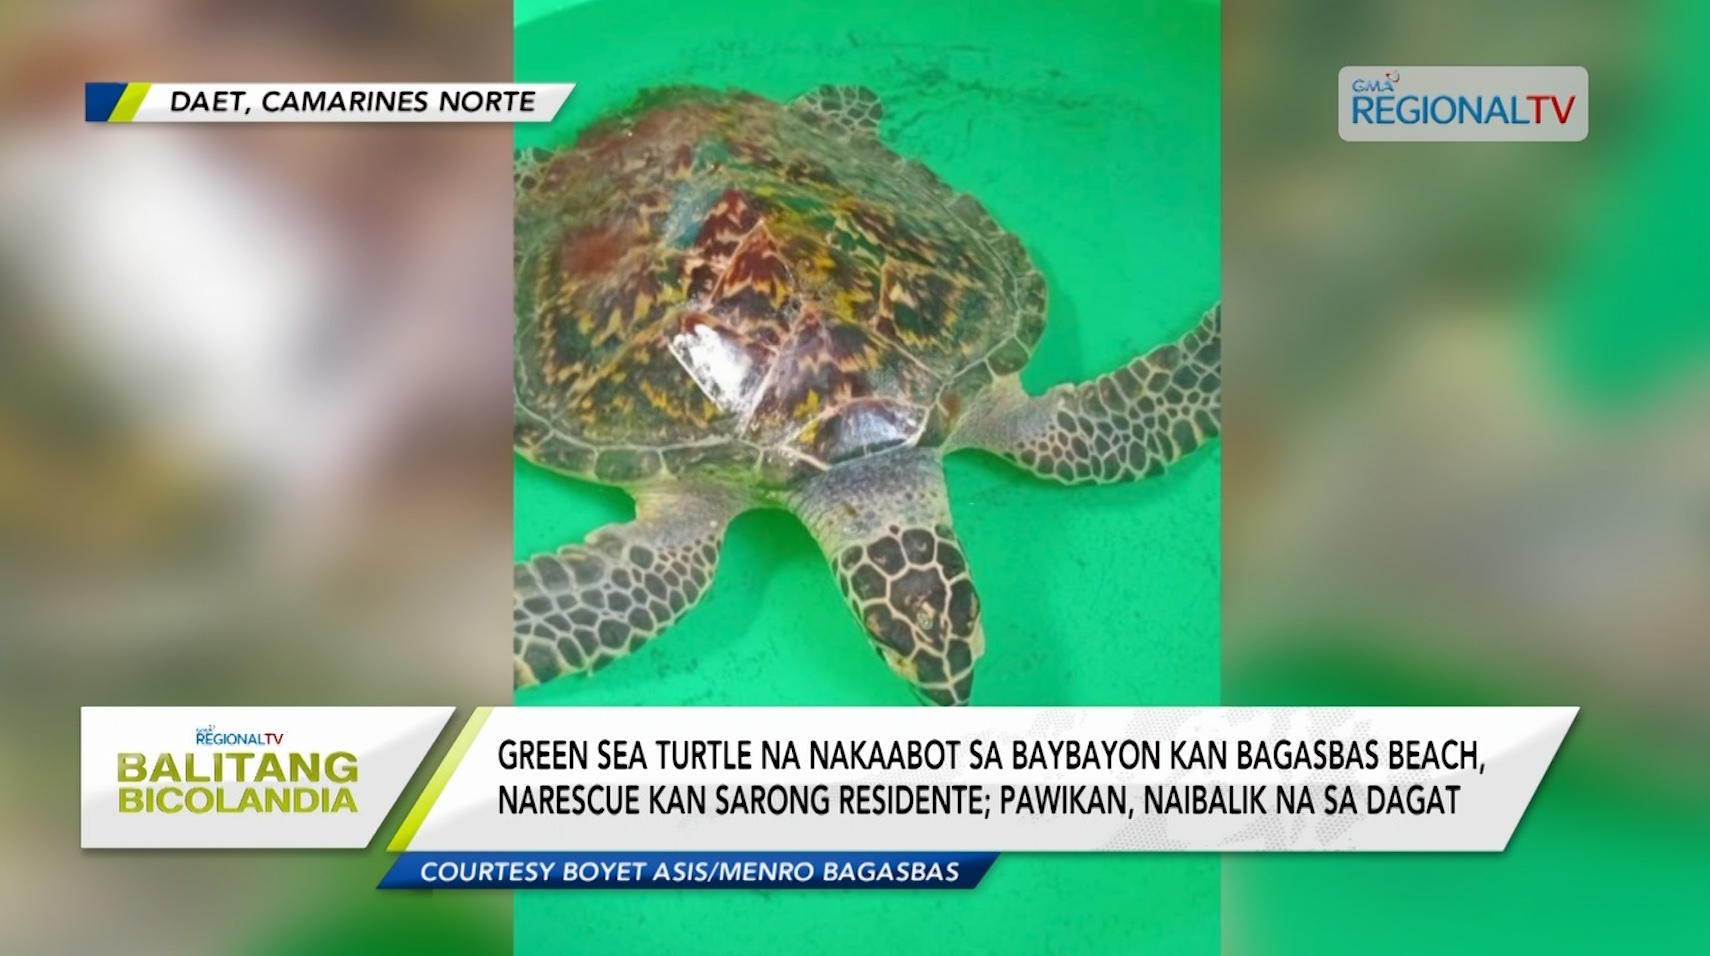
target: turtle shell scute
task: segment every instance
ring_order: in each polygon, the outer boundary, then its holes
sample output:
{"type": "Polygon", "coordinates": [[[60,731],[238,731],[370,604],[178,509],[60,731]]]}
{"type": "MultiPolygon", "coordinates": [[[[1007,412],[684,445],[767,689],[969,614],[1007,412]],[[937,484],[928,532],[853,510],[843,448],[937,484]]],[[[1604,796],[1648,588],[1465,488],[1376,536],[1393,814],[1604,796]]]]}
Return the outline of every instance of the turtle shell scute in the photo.
{"type": "Polygon", "coordinates": [[[905,445],[942,442],[980,390],[1024,365],[1044,326],[1044,285],[1018,240],[1001,229],[978,201],[956,192],[923,164],[897,155],[876,136],[851,136],[811,110],[746,93],[678,87],[644,92],[631,106],[591,124],[568,146],[520,157],[517,180],[515,338],[519,452],[544,464],[619,485],[699,474],[780,487],[850,459],[905,445]]]}

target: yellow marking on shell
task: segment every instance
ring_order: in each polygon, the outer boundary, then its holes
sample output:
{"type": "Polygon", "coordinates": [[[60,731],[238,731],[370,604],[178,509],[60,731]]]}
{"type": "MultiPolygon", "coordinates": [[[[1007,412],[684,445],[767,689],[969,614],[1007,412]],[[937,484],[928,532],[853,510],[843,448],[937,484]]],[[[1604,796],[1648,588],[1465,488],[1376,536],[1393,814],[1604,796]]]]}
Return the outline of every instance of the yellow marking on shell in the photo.
{"type": "Polygon", "coordinates": [[[817,390],[809,390],[804,398],[798,405],[794,412],[794,417],[798,420],[806,419],[815,417],[821,407],[820,395],[817,390]]]}
{"type": "Polygon", "coordinates": [[[709,424],[722,415],[722,409],[704,394],[697,391],[690,401],[690,406],[687,410],[694,420],[702,424],[709,424]]]}
{"type": "MultiPolygon", "coordinates": [[[[609,410],[620,416],[632,413],[634,406],[633,399],[626,393],[619,393],[611,398],[609,402],[609,409],[601,409],[602,412],[609,410]]],[[[590,418],[596,417],[590,414],[590,418]]]]}
{"type": "Polygon", "coordinates": [[[536,261],[535,278],[532,289],[537,311],[552,308],[562,309],[568,291],[553,284],[556,277],[551,269],[547,268],[543,257],[536,261]]]}
{"type": "Polygon", "coordinates": [[[847,232],[858,236],[871,245],[878,246],[883,244],[882,237],[863,226],[858,218],[853,215],[853,205],[846,201],[840,203],[836,211],[836,217],[839,224],[847,232]]]}
{"type": "Polygon", "coordinates": [[[644,379],[637,384],[643,395],[653,407],[670,414],[675,417],[681,417],[682,411],[673,400],[674,396],[666,391],[657,387],[653,382],[644,379]]]}
{"type": "Polygon", "coordinates": [[[796,259],[792,264],[798,275],[805,280],[816,283],[826,280],[831,274],[835,266],[835,260],[823,251],[819,251],[807,256],[796,259]]]}
{"type": "Polygon", "coordinates": [[[781,307],[789,298],[790,290],[785,284],[766,280],[747,279],[733,285],[725,290],[726,296],[744,289],[751,289],[763,296],[765,300],[775,308],[781,307]]]}
{"type": "Polygon", "coordinates": [[[566,312],[573,311],[576,305],[576,295],[580,291],[580,287],[572,285],[564,285],[554,291],[548,299],[548,303],[557,310],[566,312]]]}
{"type": "Polygon", "coordinates": [[[666,306],[678,304],[686,299],[686,291],[679,283],[670,283],[668,284],[661,284],[658,296],[655,301],[656,304],[666,306]]]}

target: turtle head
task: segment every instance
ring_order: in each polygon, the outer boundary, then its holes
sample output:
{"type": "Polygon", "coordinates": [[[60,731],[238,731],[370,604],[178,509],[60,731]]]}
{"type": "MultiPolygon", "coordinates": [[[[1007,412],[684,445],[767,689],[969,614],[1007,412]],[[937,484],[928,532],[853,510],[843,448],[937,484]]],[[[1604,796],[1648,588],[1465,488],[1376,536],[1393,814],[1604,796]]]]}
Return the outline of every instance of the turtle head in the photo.
{"type": "Polygon", "coordinates": [[[838,465],[811,481],[791,503],[820,543],[848,605],[879,656],[893,672],[908,682],[922,700],[939,705],[961,705],[969,703],[974,665],[984,649],[979,603],[961,546],[952,529],[940,462],[934,450],[902,449],[838,465]]]}
{"type": "Polygon", "coordinates": [[[892,671],[909,683],[921,701],[939,705],[962,705],[969,702],[975,662],[985,648],[978,603],[960,547],[947,523],[930,527],[892,526],[867,544],[850,546],[838,557],[838,578],[845,595],[878,655],[892,671]]]}

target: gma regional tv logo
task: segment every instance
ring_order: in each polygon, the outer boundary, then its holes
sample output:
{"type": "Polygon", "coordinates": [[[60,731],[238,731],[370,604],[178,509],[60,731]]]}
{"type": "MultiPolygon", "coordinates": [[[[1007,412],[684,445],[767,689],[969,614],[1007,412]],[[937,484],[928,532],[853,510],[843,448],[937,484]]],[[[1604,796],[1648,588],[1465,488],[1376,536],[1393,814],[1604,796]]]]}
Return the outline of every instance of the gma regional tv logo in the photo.
{"type": "Polygon", "coordinates": [[[1423,141],[1458,142],[1583,141],[1589,130],[1588,74],[1582,67],[1480,67],[1344,67],[1339,74],[1339,133],[1345,141],[1423,141]]]}
{"type": "Polygon", "coordinates": [[[195,744],[202,747],[223,746],[248,746],[267,747],[284,745],[284,733],[268,731],[256,732],[233,732],[217,730],[214,724],[195,728],[195,744]]]}

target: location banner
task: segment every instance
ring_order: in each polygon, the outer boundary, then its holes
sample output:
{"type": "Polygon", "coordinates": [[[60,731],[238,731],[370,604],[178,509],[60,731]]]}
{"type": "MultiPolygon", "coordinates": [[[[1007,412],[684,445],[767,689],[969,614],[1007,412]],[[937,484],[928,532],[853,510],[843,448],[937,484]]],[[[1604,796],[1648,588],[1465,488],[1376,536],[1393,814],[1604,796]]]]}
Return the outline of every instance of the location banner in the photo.
{"type": "Polygon", "coordinates": [[[499,83],[247,83],[219,84],[202,83],[94,82],[85,83],[85,120],[94,123],[193,122],[237,123],[252,122],[308,122],[549,123],[555,118],[575,86],[571,83],[523,84],[499,83]]]}

